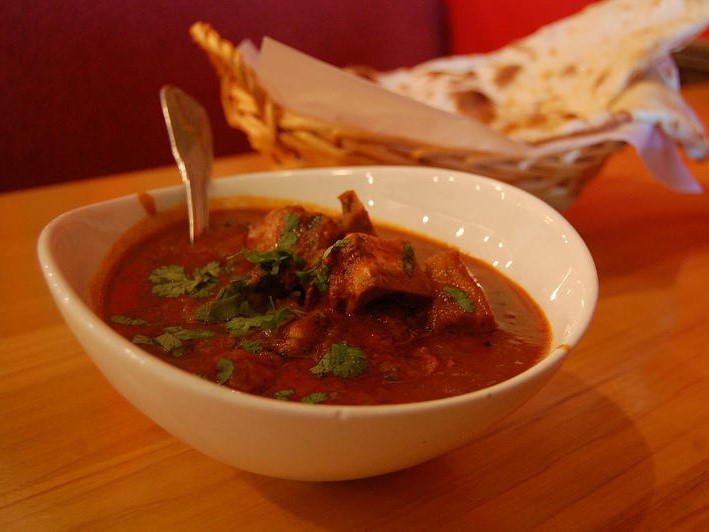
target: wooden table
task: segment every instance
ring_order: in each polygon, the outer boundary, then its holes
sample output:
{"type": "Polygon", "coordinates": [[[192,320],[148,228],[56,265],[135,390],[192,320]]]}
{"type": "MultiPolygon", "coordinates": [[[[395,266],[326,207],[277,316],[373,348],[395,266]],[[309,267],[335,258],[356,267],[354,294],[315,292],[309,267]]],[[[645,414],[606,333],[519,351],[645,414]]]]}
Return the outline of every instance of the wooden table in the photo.
{"type": "MultiPolygon", "coordinates": [[[[680,195],[656,184],[629,149],[614,157],[566,214],[587,242],[596,261],[600,279],[600,301],[590,330],[553,381],[525,406],[473,444],[413,469],[377,478],[341,483],[300,483],[260,477],[221,464],[187,447],[145,418],[111,388],[89,360],[62,321],[41,278],[34,250],[39,229],[61,212],[91,202],[179,182],[177,170],[170,167],[0,195],[0,302],[0,529],[44,530],[77,529],[294,530],[465,529],[709,529],[709,195],[680,195]]],[[[218,176],[267,168],[267,164],[257,155],[221,159],[216,166],[218,176]]],[[[709,124],[709,86],[689,86],[686,97],[709,124]]],[[[709,165],[690,163],[691,172],[709,189],[709,165]]]]}

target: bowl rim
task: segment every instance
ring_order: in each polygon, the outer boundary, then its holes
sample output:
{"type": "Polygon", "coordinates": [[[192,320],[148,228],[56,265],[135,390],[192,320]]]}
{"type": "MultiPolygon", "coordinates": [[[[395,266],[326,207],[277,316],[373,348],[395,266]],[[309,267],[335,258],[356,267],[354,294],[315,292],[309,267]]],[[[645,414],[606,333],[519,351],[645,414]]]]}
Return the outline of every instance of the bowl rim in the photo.
{"type": "MultiPolygon", "coordinates": [[[[586,287],[588,291],[586,310],[567,343],[550,347],[549,352],[533,366],[506,380],[481,389],[452,396],[415,402],[370,405],[306,404],[280,400],[236,390],[202,379],[166,362],[142,349],[117,333],[91,309],[90,305],[72,288],[51,252],[50,240],[55,232],[60,231],[62,222],[80,213],[133,200],[140,194],[171,196],[184,190],[181,184],[147,190],[77,207],[55,217],[41,230],[37,240],[37,252],[42,272],[53,294],[62,307],[62,314],[71,308],[78,321],[86,325],[89,333],[107,347],[113,346],[117,353],[146,368],[162,380],[171,380],[197,394],[214,400],[247,406],[262,413],[273,413],[286,411],[318,417],[366,417],[413,413],[459,406],[482,399],[490,399],[559,365],[584,335],[591,322],[598,300],[598,281],[596,268],[591,253],[575,228],[555,209],[537,197],[519,188],[486,176],[455,170],[390,165],[348,166],[252,172],[219,177],[210,183],[212,192],[218,183],[247,178],[254,179],[289,177],[314,172],[330,175],[354,174],[398,170],[428,174],[432,171],[444,172],[493,186],[511,196],[528,202],[561,225],[567,236],[576,241],[576,251],[581,254],[593,284],[586,287]]],[[[219,193],[216,197],[230,197],[219,193]]]]}

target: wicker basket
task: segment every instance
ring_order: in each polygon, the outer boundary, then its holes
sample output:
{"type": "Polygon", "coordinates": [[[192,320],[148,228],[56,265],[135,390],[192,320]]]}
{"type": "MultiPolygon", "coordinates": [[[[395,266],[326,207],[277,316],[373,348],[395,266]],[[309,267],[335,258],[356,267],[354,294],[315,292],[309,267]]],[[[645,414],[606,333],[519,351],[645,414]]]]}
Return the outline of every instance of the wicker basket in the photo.
{"type": "Polygon", "coordinates": [[[289,168],[322,166],[365,165],[421,165],[460,170],[492,177],[523,189],[539,197],[561,211],[575,199],[586,182],[598,172],[608,157],[623,146],[623,142],[609,141],[532,160],[511,158],[488,152],[472,152],[422,144],[408,139],[387,137],[364,130],[326,122],[297,114],[277,103],[260,84],[251,68],[246,64],[237,48],[206,23],[198,22],[189,29],[193,39],[206,52],[217,71],[221,82],[221,95],[224,112],[229,125],[245,132],[253,149],[269,156],[278,166],[289,168]]]}

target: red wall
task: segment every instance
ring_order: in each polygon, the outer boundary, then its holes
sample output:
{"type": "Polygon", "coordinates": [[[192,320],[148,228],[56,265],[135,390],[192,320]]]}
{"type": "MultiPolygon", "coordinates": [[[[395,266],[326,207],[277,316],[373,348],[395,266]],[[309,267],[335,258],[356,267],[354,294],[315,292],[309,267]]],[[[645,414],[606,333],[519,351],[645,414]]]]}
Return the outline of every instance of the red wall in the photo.
{"type": "MultiPolygon", "coordinates": [[[[577,12],[593,2],[593,0],[445,0],[449,25],[451,48],[451,53],[483,53],[498,49],[512,41],[526,36],[542,26],[577,12]]],[[[708,38],[709,31],[702,35],[708,38]]]]}
{"type": "Polygon", "coordinates": [[[191,0],[0,0],[0,85],[3,91],[0,100],[0,191],[173,163],[158,97],[160,86],[169,83],[178,85],[203,103],[211,117],[217,156],[249,150],[244,134],[228,127],[221,111],[218,79],[205,54],[189,39],[189,26],[199,19],[213,24],[222,35],[236,43],[250,37],[257,45],[265,34],[335,65],[366,64],[382,70],[411,65],[447,53],[448,38],[442,0],[389,0],[382,2],[355,0],[269,0],[198,2],[191,0]]]}

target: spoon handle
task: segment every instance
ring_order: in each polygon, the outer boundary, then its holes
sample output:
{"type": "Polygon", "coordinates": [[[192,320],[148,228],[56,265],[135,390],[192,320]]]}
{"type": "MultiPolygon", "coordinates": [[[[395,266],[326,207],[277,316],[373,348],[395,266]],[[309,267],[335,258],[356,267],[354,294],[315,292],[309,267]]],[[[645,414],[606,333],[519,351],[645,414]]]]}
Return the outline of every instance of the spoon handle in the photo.
{"type": "Polygon", "coordinates": [[[186,190],[191,243],[208,227],[207,186],[211,172],[213,159],[213,145],[211,128],[206,110],[193,98],[177,87],[166,85],[160,89],[161,105],[170,140],[173,155],[181,174],[186,190]]]}

